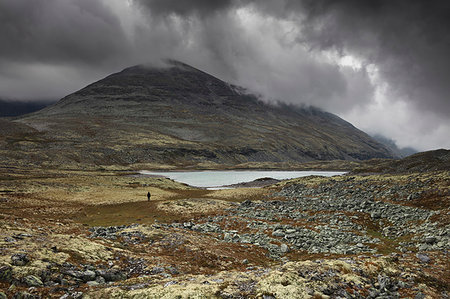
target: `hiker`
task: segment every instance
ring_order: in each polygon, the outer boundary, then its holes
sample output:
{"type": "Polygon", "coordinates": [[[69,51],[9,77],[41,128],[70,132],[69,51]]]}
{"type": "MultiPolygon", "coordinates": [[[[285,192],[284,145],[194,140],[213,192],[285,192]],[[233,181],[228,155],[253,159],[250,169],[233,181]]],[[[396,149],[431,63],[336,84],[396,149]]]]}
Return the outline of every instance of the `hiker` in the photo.
{"type": "Polygon", "coordinates": [[[149,191],[147,194],[148,201],[150,201],[150,200],[151,195],[149,191]]]}

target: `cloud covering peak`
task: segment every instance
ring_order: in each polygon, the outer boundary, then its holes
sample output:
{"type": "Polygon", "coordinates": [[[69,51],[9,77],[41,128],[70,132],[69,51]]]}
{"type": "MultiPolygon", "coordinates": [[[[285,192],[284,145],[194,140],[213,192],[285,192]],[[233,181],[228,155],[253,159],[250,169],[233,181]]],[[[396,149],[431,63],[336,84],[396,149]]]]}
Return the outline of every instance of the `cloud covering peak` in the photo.
{"type": "Polygon", "coordinates": [[[412,146],[422,150],[450,146],[447,136],[450,130],[450,102],[447,97],[450,92],[450,32],[450,1],[392,1],[384,0],[368,1],[346,0],[342,1],[320,0],[200,0],[188,1],[166,0],[34,0],[2,0],[0,4],[0,34],[3,40],[0,50],[0,97],[15,98],[60,98],[110,73],[132,65],[156,61],[168,57],[180,60],[233,83],[241,85],[260,94],[267,100],[279,100],[290,103],[313,105],[338,114],[369,133],[379,133],[395,140],[399,146],[412,146]]]}

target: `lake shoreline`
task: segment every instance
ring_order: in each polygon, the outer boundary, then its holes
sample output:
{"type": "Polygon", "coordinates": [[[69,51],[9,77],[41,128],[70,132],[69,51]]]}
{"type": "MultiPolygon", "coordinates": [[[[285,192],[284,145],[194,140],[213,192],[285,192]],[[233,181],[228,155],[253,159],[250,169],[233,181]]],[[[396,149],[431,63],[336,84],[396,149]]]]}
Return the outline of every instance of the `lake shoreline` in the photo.
{"type": "Polygon", "coordinates": [[[138,174],[143,176],[164,177],[193,187],[210,189],[208,188],[228,188],[251,187],[262,187],[285,180],[308,176],[325,176],[327,177],[346,174],[348,172],[314,171],[279,171],[272,170],[266,171],[244,170],[219,170],[197,171],[160,171],[156,172],[141,170],[138,174]],[[267,182],[262,182],[264,178],[267,182]]]}

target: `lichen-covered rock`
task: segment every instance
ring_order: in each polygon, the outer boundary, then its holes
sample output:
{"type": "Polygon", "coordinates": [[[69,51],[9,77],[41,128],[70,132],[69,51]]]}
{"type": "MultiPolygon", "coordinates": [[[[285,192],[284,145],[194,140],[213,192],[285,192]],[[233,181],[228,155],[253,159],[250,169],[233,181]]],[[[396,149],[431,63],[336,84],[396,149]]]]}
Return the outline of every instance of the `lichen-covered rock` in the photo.
{"type": "Polygon", "coordinates": [[[13,254],[11,257],[11,261],[13,265],[18,266],[24,266],[30,261],[27,255],[23,253],[16,253],[18,254],[13,254]]]}
{"type": "Polygon", "coordinates": [[[10,282],[12,278],[12,269],[10,266],[6,265],[1,265],[0,268],[0,281],[3,282],[10,282]]]}
{"type": "Polygon", "coordinates": [[[127,275],[121,271],[117,269],[111,269],[107,270],[99,270],[98,269],[97,274],[105,279],[105,281],[109,282],[110,281],[114,281],[125,280],[127,277],[127,275]]]}
{"type": "Polygon", "coordinates": [[[43,283],[40,278],[34,275],[29,275],[23,278],[23,283],[28,286],[31,287],[43,287],[44,284],[43,283]]]}
{"type": "Polygon", "coordinates": [[[82,280],[86,282],[93,281],[94,281],[96,277],[96,273],[94,271],[90,270],[86,270],[82,272],[81,275],[82,280]]]}

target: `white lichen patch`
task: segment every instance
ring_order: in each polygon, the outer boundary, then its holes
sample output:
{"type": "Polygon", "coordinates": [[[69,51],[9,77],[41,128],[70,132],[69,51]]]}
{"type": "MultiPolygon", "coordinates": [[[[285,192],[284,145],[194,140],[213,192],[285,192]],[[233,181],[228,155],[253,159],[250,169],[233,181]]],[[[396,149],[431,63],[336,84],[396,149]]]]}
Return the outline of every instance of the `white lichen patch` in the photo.
{"type": "Polygon", "coordinates": [[[39,276],[42,272],[42,271],[46,269],[49,264],[50,263],[44,262],[41,260],[33,260],[25,266],[13,266],[12,269],[13,276],[17,278],[22,278],[29,275],[34,275],[39,276]]]}
{"type": "Polygon", "coordinates": [[[194,198],[188,198],[188,199],[165,201],[157,204],[157,208],[164,211],[168,212],[183,213],[187,214],[196,213],[208,213],[220,211],[231,207],[234,205],[231,203],[226,201],[214,199],[194,198]]]}
{"type": "Polygon", "coordinates": [[[307,292],[305,283],[303,278],[299,277],[298,274],[291,272],[287,272],[275,271],[265,277],[259,282],[257,287],[258,293],[265,294],[273,294],[277,298],[308,298],[310,297],[307,292]]]}
{"type": "Polygon", "coordinates": [[[71,255],[78,255],[88,262],[94,263],[98,261],[105,261],[111,259],[113,255],[110,250],[109,252],[105,246],[95,241],[79,236],[55,235],[55,239],[57,240],[58,247],[60,251],[68,253],[71,255]]]}
{"type": "Polygon", "coordinates": [[[41,248],[43,249],[38,250],[33,254],[34,258],[48,262],[56,263],[57,264],[61,264],[67,261],[70,257],[70,255],[64,252],[55,252],[46,248],[41,248]]]}

